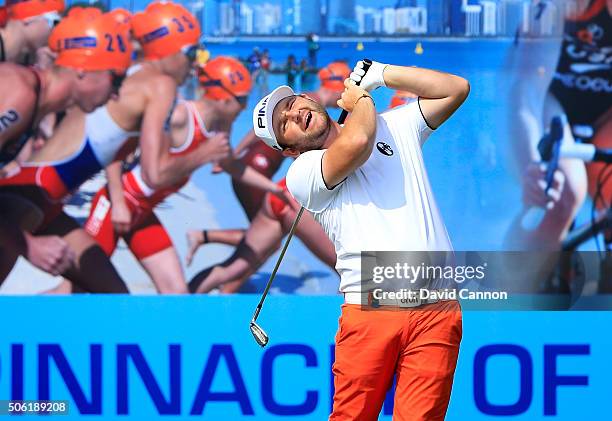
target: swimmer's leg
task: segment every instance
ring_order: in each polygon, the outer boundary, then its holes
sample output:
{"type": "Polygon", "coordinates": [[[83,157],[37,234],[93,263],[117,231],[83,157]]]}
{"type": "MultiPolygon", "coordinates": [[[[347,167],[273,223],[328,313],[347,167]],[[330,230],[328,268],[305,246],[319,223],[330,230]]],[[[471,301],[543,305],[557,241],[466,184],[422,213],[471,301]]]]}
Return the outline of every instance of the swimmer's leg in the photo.
{"type": "Polygon", "coordinates": [[[152,280],[160,294],[187,294],[188,290],[179,257],[166,230],[155,214],[151,212],[146,218],[124,237],[131,251],[141,264],[152,280]]]}
{"type": "Polygon", "coordinates": [[[191,230],[187,232],[188,252],[186,258],[187,267],[191,265],[194,256],[200,246],[209,243],[219,243],[234,246],[238,246],[243,239],[246,230],[236,229],[230,229],[226,230],[191,230]]]}
{"type": "Polygon", "coordinates": [[[0,219],[0,285],[2,284],[13,268],[19,256],[26,253],[27,248],[25,239],[20,229],[14,225],[0,219]]]}
{"type": "Polygon", "coordinates": [[[223,284],[232,283],[223,287],[223,292],[236,292],[250,275],[260,267],[268,256],[278,249],[283,235],[281,225],[278,221],[259,212],[245,235],[244,239],[231,257],[220,265],[208,269],[197,274],[190,283],[190,290],[199,293],[205,293],[223,284]]]}
{"type": "Polygon", "coordinates": [[[42,232],[36,233],[42,235],[57,235],[63,237],[75,253],[76,257],[75,265],[62,275],[72,282],[76,287],[88,292],[109,293],[129,293],[128,288],[98,243],[81,228],[77,222],[63,212],[52,221],[42,232]]]}

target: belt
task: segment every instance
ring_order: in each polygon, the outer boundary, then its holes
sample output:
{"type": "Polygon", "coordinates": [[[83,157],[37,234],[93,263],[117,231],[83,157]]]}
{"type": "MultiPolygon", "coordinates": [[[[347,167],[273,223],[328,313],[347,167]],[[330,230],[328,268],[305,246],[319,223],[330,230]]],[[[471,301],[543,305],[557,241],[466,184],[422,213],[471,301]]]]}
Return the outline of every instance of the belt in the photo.
{"type": "Polygon", "coordinates": [[[415,291],[415,296],[403,298],[390,298],[386,297],[382,298],[375,298],[373,292],[348,292],[344,293],[345,303],[350,304],[367,305],[372,307],[387,306],[403,308],[413,308],[428,304],[433,304],[442,301],[446,301],[437,297],[445,296],[442,293],[443,290],[429,290],[431,294],[429,294],[436,298],[421,298],[419,295],[419,291],[415,291]]]}

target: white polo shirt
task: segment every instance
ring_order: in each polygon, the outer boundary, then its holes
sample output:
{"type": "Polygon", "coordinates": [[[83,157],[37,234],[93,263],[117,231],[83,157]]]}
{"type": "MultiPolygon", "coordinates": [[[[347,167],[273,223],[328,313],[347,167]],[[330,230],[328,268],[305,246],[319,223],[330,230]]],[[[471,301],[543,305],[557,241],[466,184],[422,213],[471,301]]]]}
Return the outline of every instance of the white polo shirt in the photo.
{"type": "Polygon", "coordinates": [[[431,189],[422,155],[422,145],[432,132],[421,113],[419,103],[415,101],[377,115],[376,138],[371,156],[364,164],[332,190],[327,189],[322,176],[322,160],[325,150],[313,150],[302,154],[292,163],[286,178],[288,189],[297,201],[314,215],[334,244],[337,256],[336,268],[341,277],[340,292],[360,292],[361,251],[451,251],[452,246],[431,189]]]}

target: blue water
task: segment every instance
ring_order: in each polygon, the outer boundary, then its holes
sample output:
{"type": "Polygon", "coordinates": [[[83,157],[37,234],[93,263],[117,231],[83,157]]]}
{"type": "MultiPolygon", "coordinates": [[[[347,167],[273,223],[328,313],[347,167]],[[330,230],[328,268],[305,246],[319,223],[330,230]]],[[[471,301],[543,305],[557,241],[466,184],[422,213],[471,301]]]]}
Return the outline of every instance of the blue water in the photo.
{"type": "MultiPolygon", "coordinates": [[[[357,42],[344,42],[322,43],[318,61],[319,65],[338,59],[345,59],[351,64],[364,57],[387,63],[433,68],[465,77],[471,83],[471,92],[468,99],[452,118],[436,131],[424,147],[425,160],[434,192],[454,247],[461,250],[500,250],[503,237],[511,220],[520,211],[521,195],[518,180],[511,170],[512,162],[508,148],[510,141],[506,114],[514,78],[507,63],[514,47],[510,41],[494,40],[466,41],[422,41],[423,54],[415,54],[416,41],[363,43],[363,51],[357,51],[357,42]]],[[[229,177],[222,175],[212,176],[204,170],[197,175],[196,183],[209,192],[223,227],[246,227],[247,221],[238,202],[232,194],[229,177]]],[[[298,60],[306,56],[306,44],[299,42],[269,42],[257,44],[260,49],[268,48],[274,64],[281,65],[289,54],[295,54],[298,60]]],[[[247,110],[241,114],[234,126],[231,140],[234,146],[251,126],[251,108],[263,92],[254,88],[247,110]]],[[[229,44],[212,44],[207,46],[213,55],[248,56],[255,44],[251,42],[238,42],[229,44]]],[[[321,264],[297,241],[290,248],[292,254],[310,267],[328,274],[328,269],[321,264]]],[[[378,111],[387,109],[392,94],[391,90],[381,88],[374,93],[378,111]]],[[[285,75],[269,75],[269,89],[285,83],[285,75]]],[[[289,163],[287,161],[276,178],[284,176],[289,163]]],[[[335,289],[336,276],[329,274],[335,289]]],[[[273,261],[263,268],[269,270],[273,261]]],[[[339,113],[331,110],[332,118],[339,113]]]]}

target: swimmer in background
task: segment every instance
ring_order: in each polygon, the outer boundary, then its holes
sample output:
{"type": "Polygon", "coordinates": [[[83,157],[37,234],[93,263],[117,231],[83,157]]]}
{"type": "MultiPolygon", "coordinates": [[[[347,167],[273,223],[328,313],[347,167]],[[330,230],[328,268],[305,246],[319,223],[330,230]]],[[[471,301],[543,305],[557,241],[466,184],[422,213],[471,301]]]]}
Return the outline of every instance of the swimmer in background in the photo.
{"type": "Polygon", "coordinates": [[[299,67],[300,91],[305,92],[310,91],[314,89],[316,79],[315,74],[317,73],[315,68],[311,67],[305,58],[300,61],[299,67]]]}
{"type": "MultiPolygon", "coordinates": [[[[189,179],[189,175],[173,185],[158,189],[151,189],[141,183],[139,165],[122,175],[120,165],[114,164],[112,168],[107,168],[108,185],[100,189],[93,201],[89,217],[85,225],[86,231],[98,242],[109,257],[114,253],[119,239],[123,237],[132,253],[149,275],[159,293],[179,294],[188,292],[179,258],[168,232],[154,212],[157,205],[182,188],[189,179]]],[[[252,84],[248,70],[237,59],[220,56],[208,61],[200,70],[199,81],[203,89],[203,96],[196,101],[179,101],[172,115],[169,132],[171,140],[169,151],[174,156],[187,156],[202,146],[206,150],[207,162],[218,162],[233,177],[242,179],[253,188],[267,189],[284,196],[282,189],[260,174],[232,158],[228,138],[233,122],[246,106],[252,84]]]]}
{"type": "Polygon", "coordinates": [[[296,81],[300,70],[295,57],[292,53],[287,58],[284,68],[284,72],[286,73],[286,79],[287,85],[294,89],[295,89],[296,81]]]}
{"type": "Polygon", "coordinates": [[[396,90],[390,102],[389,108],[394,108],[398,106],[408,104],[416,100],[417,100],[418,96],[411,92],[406,91],[396,90]]]}
{"type": "Polygon", "coordinates": [[[47,45],[47,41],[52,29],[60,20],[65,7],[63,0],[7,0],[5,8],[6,20],[4,27],[0,27],[0,62],[11,62],[21,64],[33,64],[37,57],[37,50],[47,45]]]}
{"type": "MultiPolygon", "coordinates": [[[[218,287],[223,293],[237,293],[251,275],[255,273],[280,246],[283,238],[289,231],[301,207],[287,191],[285,179],[276,184],[286,191],[287,202],[272,194],[266,194],[264,203],[247,230],[208,230],[189,231],[188,236],[189,249],[187,257],[187,266],[191,263],[193,257],[200,245],[216,242],[236,246],[234,253],[223,262],[201,271],[193,277],[189,285],[191,291],[197,293],[207,293],[218,287]]],[[[302,216],[296,228],[295,234],[312,253],[335,272],[336,254],[333,245],[319,224],[307,210],[302,216]]]]}

